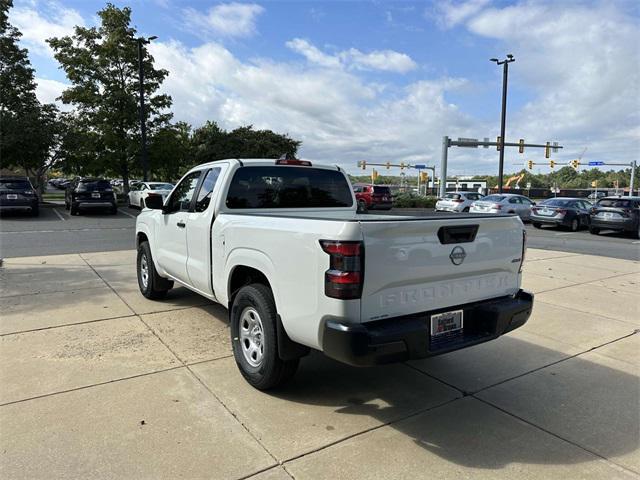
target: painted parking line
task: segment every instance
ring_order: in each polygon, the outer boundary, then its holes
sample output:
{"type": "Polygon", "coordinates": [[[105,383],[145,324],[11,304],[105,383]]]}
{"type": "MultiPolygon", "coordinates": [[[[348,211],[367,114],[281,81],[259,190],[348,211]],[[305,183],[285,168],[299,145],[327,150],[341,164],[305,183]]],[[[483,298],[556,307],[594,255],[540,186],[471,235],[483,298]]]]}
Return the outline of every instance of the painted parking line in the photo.
{"type": "Polygon", "coordinates": [[[553,235],[557,236],[561,236],[572,235],[580,232],[564,232],[562,233],[556,233],[553,235]]]}
{"type": "Polygon", "coordinates": [[[53,208],[54,213],[58,216],[61,221],[66,221],[66,217],[65,219],[63,216],[57,209],[53,208]]]}
{"type": "Polygon", "coordinates": [[[136,216],[126,212],[124,210],[120,209],[118,211],[130,217],[135,219],[136,217],[136,216]]]}

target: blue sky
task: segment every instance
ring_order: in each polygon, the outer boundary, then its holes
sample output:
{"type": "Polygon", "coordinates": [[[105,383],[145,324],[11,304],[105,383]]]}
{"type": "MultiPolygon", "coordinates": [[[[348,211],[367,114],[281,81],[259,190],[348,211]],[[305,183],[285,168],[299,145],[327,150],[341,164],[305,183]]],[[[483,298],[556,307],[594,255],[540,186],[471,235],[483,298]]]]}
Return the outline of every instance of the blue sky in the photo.
{"type": "MultiPolygon", "coordinates": [[[[302,155],[315,160],[337,162],[354,171],[357,160],[420,162],[438,166],[441,136],[494,137],[498,134],[502,71],[487,59],[513,53],[517,58],[510,70],[507,138],[539,142],[558,140],[567,148],[555,157],[561,162],[576,157],[586,147],[585,159],[626,162],[637,159],[640,151],[640,57],[639,8],[637,2],[514,2],[482,0],[427,2],[217,2],[162,0],[138,0],[113,4],[132,7],[134,24],[142,34],[160,37],[149,47],[158,64],[171,72],[163,88],[173,97],[175,118],[197,126],[210,118],[231,129],[245,123],[286,133],[303,140],[302,155]]],[[[39,81],[39,97],[52,102],[67,82],[43,40],[48,36],[69,34],[74,24],[93,25],[103,1],[17,0],[10,18],[22,31],[39,81]]],[[[495,173],[497,155],[495,150],[456,150],[451,152],[451,170],[458,174],[495,173]]],[[[509,152],[507,171],[529,159],[543,163],[541,151],[520,154],[509,152]]]]}

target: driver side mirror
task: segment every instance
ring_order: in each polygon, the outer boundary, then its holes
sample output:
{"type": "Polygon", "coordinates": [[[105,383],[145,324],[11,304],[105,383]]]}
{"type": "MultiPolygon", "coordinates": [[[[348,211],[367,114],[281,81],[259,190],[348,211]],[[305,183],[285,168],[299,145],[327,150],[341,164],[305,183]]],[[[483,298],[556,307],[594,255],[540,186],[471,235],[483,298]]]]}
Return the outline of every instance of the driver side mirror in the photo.
{"type": "Polygon", "coordinates": [[[158,195],[150,195],[145,198],[145,204],[147,208],[151,209],[155,209],[162,210],[163,208],[163,200],[162,196],[158,195]]]}

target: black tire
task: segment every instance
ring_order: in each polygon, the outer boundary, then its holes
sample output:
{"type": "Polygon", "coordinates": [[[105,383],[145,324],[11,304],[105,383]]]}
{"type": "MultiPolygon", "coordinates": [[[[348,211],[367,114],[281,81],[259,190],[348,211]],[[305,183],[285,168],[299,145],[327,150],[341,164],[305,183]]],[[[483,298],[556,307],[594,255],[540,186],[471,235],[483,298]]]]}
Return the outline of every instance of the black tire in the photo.
{"type": "Polygon", "coordinates": [[[596,227],[590,227],[589,230],[590,233],[596,235],[598,235],[600,233],[600,229],[596,227]]]}
{"type": "Polygon", "coordinates": [[[573,232],[577,232],[580,228],[580,222],[578,218],[574,218],[571,222],[569,229],[573,232]]]}
{"type": "Polygon", "coordinates": [[[298,367],[299,359],[284,361],[279,358],[277,339],[277,314],[275,304],[271,290],[263,284],[251,284],[241,288],[234,299],[230,314],[230,322],[233,351],[235,360],[241,373],[250,385],[259,390],[268,390],[282,385],[292,378],[298,367]],[[241,331],[242,324],[246,324],[245,332],[254,331],[247,322],[252,313],[261,327],[261,332],[257,337],[259,341],[260,358],[255,358],[248,352],[251,342],[241,331]],[[255,359],[253,366],[247,357],[255,359]]]}
{"type": "Polygon", "coordinates": [[[142,199],[140,199],[140,203],[139,207],[141,211],[142,210],[145,208],[144,200],[142,199]]]}
{"type": "Polygon", "coordinates": [[[137,259],[137,275],[139,288],[143,296],[149,299],[155,300],[164,298],[169,290],[173,287],[173,281],[164,278],[159,275],[156,270],[151,253],[150,247],[148,242],[143,242],[138,246],[137,259]],[[146,264],[146,281],[143,273],[143,268],[146,264]]]}
{"type": "Polygon", "coordinates": [[[464,212],[468,212],[470,211],[470,207],[467,207],[463,209],[463,214],[464,212]]]}
{"type": "Polygon", "coordinates": [[[70,207],[69,203],[65,201],[65,210],[69,210],[70,208],[70,207]]]}
{"type": "Polygon", "coordinates": [[[366,213],[368,211],[366,203],[364,200],[360,200],[359,199],[357,208],[358,212],[362,213],[366,213]]]}
{"type": "Polygon", "coordinates": [[[541,229],[542,225],[540,223],[534,222],[532,224],[534,228],[539,229],[541,229]]]}
{"type": "Polygon", "coordinates": [[[39,206],[36,206],[31,209],[31,215],[34,217],[38,217],[39,215],[39,206]]]}
{"type": "Polygon", "coordinates": [[[117,215],[118,211],[117,205],[113,205],[110,209],[110,214],[115,215],[117,215]]]}
{"type": "Polygon", "coordinates": [[[74,203],[71,203],[70,208],[70,215],[79,215],[80,211],[78,204],[74,203]]]}

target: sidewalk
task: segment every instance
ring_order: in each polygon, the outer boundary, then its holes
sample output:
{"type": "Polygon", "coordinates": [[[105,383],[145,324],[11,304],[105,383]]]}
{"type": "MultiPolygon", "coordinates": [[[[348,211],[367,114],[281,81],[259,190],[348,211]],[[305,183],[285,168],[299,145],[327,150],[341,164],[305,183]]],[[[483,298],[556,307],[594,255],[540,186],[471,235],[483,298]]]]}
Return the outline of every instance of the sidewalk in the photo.
{"type": "Polygon", "coordinates": [[[493,342],[430,359],[370,369],[350,368],[315,354],[304,359],[294,381],[284,390],[268,394],[251,389],[239,374],[231,355],[226,310],[183,288],[174,288],[163,302],[151,302],[138,294],[134,251],[5,259],[0,275],[0,478],[144,478],[299,479],[504,478],[636,478],[640,471],[639,379],[640,349],[640,262],[541,250],[528,249],[523,287],[536,292],[535,311],[526,326],[493,342]]]}

